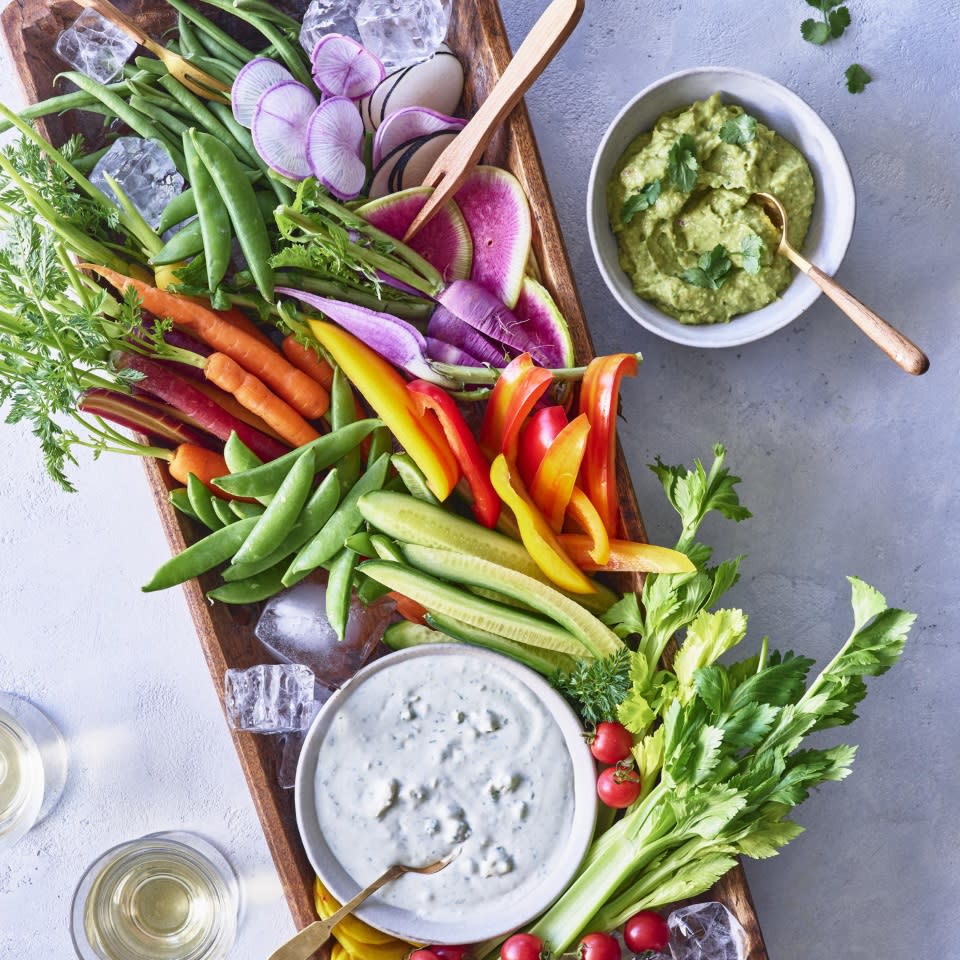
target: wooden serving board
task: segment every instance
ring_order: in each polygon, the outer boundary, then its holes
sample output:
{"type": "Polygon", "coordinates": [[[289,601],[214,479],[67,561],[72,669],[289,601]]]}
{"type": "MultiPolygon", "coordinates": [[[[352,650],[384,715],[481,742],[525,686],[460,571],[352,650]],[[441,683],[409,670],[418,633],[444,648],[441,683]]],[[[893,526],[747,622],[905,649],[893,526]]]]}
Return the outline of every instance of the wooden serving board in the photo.
{"type": "MultiPolygon", "coordinates": [[[[569,323],[579,364],[593,357],[593,347],[525,104],[520,104],[492,140],[482,162],[508,168],[521,182],[529,199],[534,219],[533,254],[542,279],[569,323]]],[[[294,816],[293,791],[278,787],[279,749],[276,738],[233,733],[233,739],[295,922],[299,928],[316,919],[312,893],[313,873],[299,839],[294,816]]],[[[80,14],[80,8],[70,0],[10,0],[0,19],[27,101],[34,102],[64,91],[53,79],[66,67],[52,50],[59,32],[80,14]]],[[[511,59],[511,49],[496,0],[455,0],[447,42],[461,57],[467,73],[463,107],[467,116],[482,102],[511,59]]],[[[223,674],[228,667],[243,668],[262,662],[263,652],[253,633],[257,609],[207,603],[203,593],[215,585],[214,576],[185,584],[186,598],[214,683],[223,702],[223,674]]],[[[767,954],[743,869],[737,866],[713,888],[708,897],[726,902],[747,931],[749,960],[767,960],[767,954]]],[[[175,486],[163,465],[145,460],[146,474],[172,552],[179,552],[199,535],[195,524],[168,504],[167,492],[175,486]]],[[[157,39],[174,23],[174,12],[160,0],[114,0],[115,4],[137,20],[157,39]]],[[[633,486],[621,450],[618,460],[622,536],[647,541],[633,486]]],[[[50,117],[42,125],[48,137],[57,144],[74,132],[94,132],[101,118],[72,111],[62,117],[50,117]]],[[[643,583],[637,575],[620,575],[611,585],[622,591],[639,590],[643,583]]],[[[197,7],[232,33],[238,22],[198,2],[197,7]]],[[[295,13],[297,4],[276,4],[295,13]]]]}

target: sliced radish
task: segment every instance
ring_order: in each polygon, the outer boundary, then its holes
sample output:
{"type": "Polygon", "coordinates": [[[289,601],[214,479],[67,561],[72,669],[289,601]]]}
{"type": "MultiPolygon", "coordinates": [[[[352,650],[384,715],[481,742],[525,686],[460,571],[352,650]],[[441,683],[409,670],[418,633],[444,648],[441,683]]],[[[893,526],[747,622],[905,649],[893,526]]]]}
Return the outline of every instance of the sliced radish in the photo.
{"type": "Polygon", "coordinates": [[[310,175],[311,169],[307,159],[306,140],[308,123],[317,105],[315,95],[304,85],[292,79],[275,84],[262,94],[256,103],[251,130],[254,144],[261,158],[276,172],[289,179],[301,180],[310,175]]]}
{"type": "Polygon", "coordinates": [[[432,314],[427,327],[428,343],[430,338],[436,341],[441,341],[475,358],[481,363],[489,364],[495,367],[504,367],[508,358],[504,348],[496,343],[472,325],[461,319],[443,306],[438,304],[432,314]]]}
{"type": "Polygon", "coordinates": [[[260,57],[250,61],[238,72],[231,89],[232,112],[238,123],[247,128],[251,127],[257,102],[262,94],[277,84],[294,79],[288,70],[280,64],[270,58],[260,57]]]}
{"type": "Polygon", "coordinates": [[[373,141],[372,154],[372,162],[376,167],[385,156],[401,145],[427,135],[442,131],[459,131],[466,124],[465,120],[447,116],[425,107],[409,107],[391,114],[378,129],[373,141]]]}
{"type": "Polygon", "coordinates": [[[310,171],[337,197],[344,200],[355,198],[363,187],[366,177],[366,168],[361,156],[364,133],[363,122],[353,102],[345,97],[331,97],[323,101],[315,110],[309,120],[306,133],[306,156],[310,171]]]}
{"type": "Polygon", "coordinates": [[[480,360],[456,346],[428,336],[426,340],[427,355],[430,359],[447,364],[459,366],[475,366],[479,367],[484,365],[480,360]]]}
{"type": "Polygon", "coordinates": [[[406,144],[402,144],[383,158],[379,166],[375,168],[369,194],[372,199],[422,184],[423,180],[441,153],[456,135],[456,132],[440,131],[416,139],[406,144]]]}
{"type": "Polygon", "coordinates": [[[335,33],[324,35],[317,43],[312,55],[313,78],[321,90],[329,96],[343,96],[357,101],[370,94],[385,77],[385,69],[381,61],[370,51],[350,37],[335,33]]]}

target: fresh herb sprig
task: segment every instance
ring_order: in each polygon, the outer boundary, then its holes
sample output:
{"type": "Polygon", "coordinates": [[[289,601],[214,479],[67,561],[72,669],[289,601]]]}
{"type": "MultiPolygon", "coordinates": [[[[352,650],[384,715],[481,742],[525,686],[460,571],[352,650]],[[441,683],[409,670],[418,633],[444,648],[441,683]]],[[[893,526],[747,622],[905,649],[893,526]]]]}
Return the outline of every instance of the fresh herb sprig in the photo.
{"type": "Polygon", "coordinates": [[[621,208],[620,219],[623,224],[629,224],[637,213],[644,211],[654,205],[659,198],[662,190],[662,177],[648,183],[637,192],[628,197],[621,208]]]}
{"type": "Polygon", "coordinates": [[[717,244],[713,249],[699,257],[696,266],[684,270],[680,275],[683,280],[691,285],[715,291],[720,289],[729,277],[732,266],[728,251],[723,244],[717,244]]]}
{"type": "Polygon", "coordinates": [[[668,154],[668,177],[672,186],[676,189],[686,193],[691,192],[695,187],[699,165],[697,154],[697,146],[695,138],[689,134],[683,134],[672,146],[668,154]]]}
{"type": "Polygon", "coordinates": [[[847,88],[850,93],[857,94],[863,92],[867,84],[872,83],[872,77],[860,64],[854,63],[845,70],[845,75],[847,88]]]}
{"type": "Polygon", "coordinates": [[[724,122],[720,129],[719,134],[721,141],[728,144],[743,145],[753,141],[756,137],[757,121],[755,117],[745,113],[741,113],[737,116],[724,122]]]}
{"type": "Polygon", "coordinates": [[[821,20],[810,18],[801,23],[801,34],[804,40],[819,46],[826,44],[830,40],[840,38],[851,23],[849,10],[846,5],[841,5],[844,0],[807,0],[808,5],[821,12],[821,20]]]}

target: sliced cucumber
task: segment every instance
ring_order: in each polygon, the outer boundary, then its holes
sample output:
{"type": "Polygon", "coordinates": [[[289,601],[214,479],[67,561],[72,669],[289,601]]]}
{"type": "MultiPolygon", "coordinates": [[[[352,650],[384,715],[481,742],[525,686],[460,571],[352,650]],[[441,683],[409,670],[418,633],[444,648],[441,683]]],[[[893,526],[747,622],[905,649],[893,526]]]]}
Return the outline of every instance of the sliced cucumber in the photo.
{"type": "Polygon", "coordinates": [[[518,610],[501,606],[443,582],[418,570],[393,562],[372,560],[358,566],[358,570],[370,578],[411,599],[432,611],[458,619],[470,625],[524,644],[567,654],[574,657],[589,655],[589,651],[578,639],[556,624],[518,610]]]}
{"type": "Polygon", "coordinates": [[[579,639],[594,657],[606,657],[617,651],[623,644],[616,634],[581,606],[554,588],[525,574],[470,554],[406,543],[402,550],[408,562],[420,570],[456,582],[495,590],[531,605],[538,611],[555,621],[579,639]]]}
{"type": "Polygon", "coordinates": [[[401,620],[389,626],[382,637],[383,643],[392,650],[400,650],[430,643],[444,643],[451,642],[451,637],[441,632],[420,624],[405,620],[401,620]]]}

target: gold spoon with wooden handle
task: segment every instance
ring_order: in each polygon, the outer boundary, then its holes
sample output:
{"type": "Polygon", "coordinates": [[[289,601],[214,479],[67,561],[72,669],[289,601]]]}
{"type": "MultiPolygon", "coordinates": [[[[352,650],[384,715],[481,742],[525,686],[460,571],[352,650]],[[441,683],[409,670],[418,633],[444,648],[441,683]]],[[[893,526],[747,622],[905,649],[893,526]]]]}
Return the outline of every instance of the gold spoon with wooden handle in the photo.
{"type": "Polygon", "coordinates": [[[524,40],[483,103],[472,118],[440,155],[424,179],[422,185],[434,187],[434,191],[406,231],[403,241],[408,242],[435,214],[440,207],[454,195],[483,152],[492,133],[513,109],[563,44],[578,22],[585,8],[585,0],[552,0],[524,40]]]}
{"type": "Polygon", "coordinates": [[[279,948],[270,956],[269,960],[306,960],[328,941],[336,925],[352,912],[370,896],[385,885],[408,873],[427,875],[434,874],[444,869],[460,854],[462,848],[458,847],[439,861],[423,866],[395,865],[391,867],[328,918],[324,920],[319,920],[307,926],[279,948]]]}
{"type": "Polygon", "coordinates": [[[929,367],[929,360],[925,353],[882,318],[851,294],[834,279],[806,260],[787,240],[787,213],[780,201],[773,195],[765,193],[754,193],[750,199],[761,204],[773,224],[780,232],[780,240],[776,253],[784,255],[809,278],[892,360],[905,371],[913,375],[922,375],[929,367]]]}

